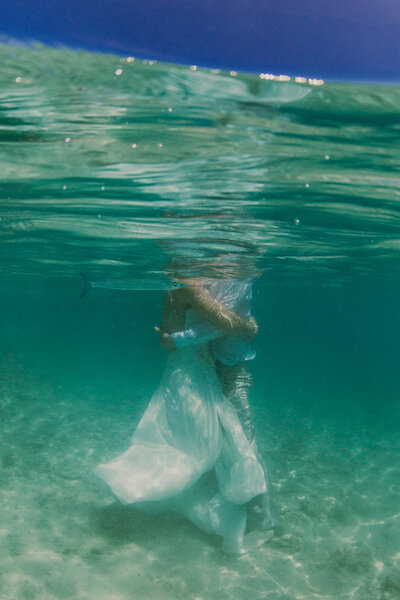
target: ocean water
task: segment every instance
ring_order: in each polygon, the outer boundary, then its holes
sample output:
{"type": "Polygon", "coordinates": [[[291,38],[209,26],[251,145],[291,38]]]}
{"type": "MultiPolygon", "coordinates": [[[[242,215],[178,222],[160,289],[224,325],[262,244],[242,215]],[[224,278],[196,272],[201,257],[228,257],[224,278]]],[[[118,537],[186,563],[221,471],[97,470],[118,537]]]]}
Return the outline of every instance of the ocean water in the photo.
{"type": "Polygon", "coordinates": [[[0,50],[0,405],[1,427],[0,466],[0,599],[54,600],[394,600],[400,597],[400,471],[399,454],[400,262],[400,91],[398,87],[340,84],[213,71],[69,50],[1,45],[0,50]],[[277,523],[274,537],[260,549],[238,558],[222,554],[219,541],[173,515],[148,516],[118,504],[108,492],[95,487],[90,476],[93,468],[124,450],[159,380],[165,358],[153,329],[160,321],[163,291],[93,290],[82,299],[82,271],[95,280],[150,280],[161,286],[178,274],[218,277],[236,276],[238,261],[254,279],[254,314],[259,324],[252,397],[259,446],[270,471],[272,500],[277,523]]]}

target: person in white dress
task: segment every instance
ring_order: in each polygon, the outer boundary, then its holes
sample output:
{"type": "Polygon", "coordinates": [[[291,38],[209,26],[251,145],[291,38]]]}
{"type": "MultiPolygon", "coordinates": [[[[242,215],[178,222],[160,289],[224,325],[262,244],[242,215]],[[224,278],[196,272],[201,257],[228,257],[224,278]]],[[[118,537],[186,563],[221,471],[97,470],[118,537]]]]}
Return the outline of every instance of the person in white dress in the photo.
{"type": "MultiPolygon", "coordinates": [[[[227,336],[236,336],[239,346],[257,333],[257,325],[248,313],[241,316],[236,310],[238,305],[237,283],[227,281],[216,285],[197,282],[166,294],[161,327],[158,328],[160,339],[171,346],[159,386],[152,398],[132,438],[130,448],[109,462],[98,466],[94,472],[108,484],[115,496],[122,502],[146,510],[172,510],[185,516],[206,532],[222,536],[224,551],[240,554],[246,551],[247,506],[255,498],[268,494],[265,470],[253,440],[246,435],[234,405],[224,394],[216,369],[214,352],[208,343],[178,346],[172,338],[174,333],[187,331],[181,337],[187,337],[190,329],[195,330],[205,320],[227,336]],[[226,292],[230,290],[237,299],[230,311],[226,292]],[[219,302],[218,297],[225,290],[225,303],[219,302]]],[[[224,345],[224,335],[217,335],[214,342],[224,345]]]]}
{"type": "MultiPolygon", "coordinates": [[[[157,328],[161,345],[168,349],[188,347],[193,345],[208,343],[215,361],[216,370],[224,395],[234,407],[246,436],[255,445],[255,427],[249,403],[249,395],[252,385],[252,377],[248,365],[257,355],[250,341],[258,332],[257,325],[251,316],[252,282],[247,280],[232,280],[211,279],[201,281],[201,290],[197,288],[196,296],[201,296],[203,319],[187,329],[169,334],[157,328]],[[235,331],[226,328],[221,311],[221,305],[233,311],[253,327],[239,336],[240,328],[235,331]],[[206,297],[204,290],[213,298],[206,297]]],[[[269,493],[265,493],[252,504],[253,526],[264,531],[271,531],[274,524],[270,508],[269,493]]],[[[259,455],[259,460],[263,464],[266,479],[269,479],[263,459],[259,455]]]]}

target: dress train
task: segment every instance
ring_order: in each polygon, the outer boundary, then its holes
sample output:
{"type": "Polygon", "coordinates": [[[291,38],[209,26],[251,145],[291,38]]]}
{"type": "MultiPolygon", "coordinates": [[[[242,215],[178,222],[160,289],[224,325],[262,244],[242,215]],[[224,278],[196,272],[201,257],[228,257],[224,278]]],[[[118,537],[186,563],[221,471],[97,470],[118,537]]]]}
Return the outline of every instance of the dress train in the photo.
{"type": "Polygon", "coordinates": [[[222,537],[224,551],[242,553],[246,524],[246,505],[252,499],[266,492],[266,478],[254,444],[247,439],[234,408],[224,397],[215,369],[214,362],[206,345],[170,351],[160,384],[152,398],[132,438],[130,447],[117,457],[95,469],[96,475],[106,482],[118,499],[124,504],[131,504],[146,510],[171,510],[183,515],[207,533],[213,533],[222,537]]]}

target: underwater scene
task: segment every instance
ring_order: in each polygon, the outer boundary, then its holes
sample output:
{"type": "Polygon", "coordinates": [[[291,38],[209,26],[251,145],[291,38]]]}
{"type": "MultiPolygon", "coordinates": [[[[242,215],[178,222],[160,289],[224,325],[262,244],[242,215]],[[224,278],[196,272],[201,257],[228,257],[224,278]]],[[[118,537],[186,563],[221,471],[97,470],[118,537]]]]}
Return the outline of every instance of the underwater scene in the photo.
{"type": "MultiPolygon", "coordinates": [[[[325,82],[318,79],[226,72],[88,52],[2,44],[0,48],[0,406],[1,428],[0,465],[0,599],[8,600],[394,600],[400,598],[400,368],[400,91],[399,87],[325,82]],[[165,299],[189,295],[200,281],[216,303],[214,288],[240,282],[248,311],[237,318],[248,326],[250,312],[258,326],[239,349],[252,383],[245,388],[253,429],[249,435],[229,400],[208,348],[222,343],[221,337],[183,349],[172,332],[197,324],[191,322],[166,330],[165,299]],[[158,401],[161,410],[179,387],[181,400],[190,395],[192,406],[165,429],[155,441],[155,417],[143,434],[143,418],[158,401]],[[142,434],[138,454],[129,454],[129,469],[149,478],[150,508],[131,501],[139,486],[127,475],[122,492],[112,469],[130,451],[134,432],[142,434]],[[221,490],[219,508],[231,498],[230,519],[202,527],[194,504],[213,488],[221,490]],[[253,545],[245,544],[250,511],[258,497],[268,497],[269,525],[253,545]],[[173,431],[187,449],[200,439],[205,459],[165,451],[173,431]],[[236,481],[246,472],[247,482],[235,498],[227,462],[236,460],[236,481]],[[237,523],[239,544],[234,550],[226,545],[232,523],[237,523]],[[181,501],[172,507],[159,490],[162,486],[181,501]]],[[[246,339],[225,331],[228,342],[246,339]]],[[[187,316],[195,305],[189,302],[182,310],[187,316]]]]}

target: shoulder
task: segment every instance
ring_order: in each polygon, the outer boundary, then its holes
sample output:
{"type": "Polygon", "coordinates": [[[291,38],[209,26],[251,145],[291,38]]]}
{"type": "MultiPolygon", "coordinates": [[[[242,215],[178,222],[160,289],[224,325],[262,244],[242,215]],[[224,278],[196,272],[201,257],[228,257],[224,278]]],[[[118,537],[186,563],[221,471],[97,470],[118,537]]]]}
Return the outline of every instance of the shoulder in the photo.
{"type": "Polygon", "coordinates": [[[182,293],[182,297],[190,301],[194,301],[201,300],[205,298],[213,298],[209,292],[203,285],[199,284],[191,284],[193,285],[188,285],[180,289],[182,293]]]}
{"type": "Polygon", "coordinates": [[[187,285],[176,292],[179,294],[179,300],[186,303],[191,305],[196,303],[196,301],[200,296],[201,298],[202,290],[201,286],[195,285],[187,285]]]}

